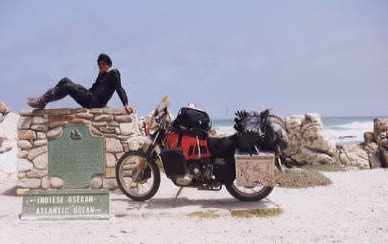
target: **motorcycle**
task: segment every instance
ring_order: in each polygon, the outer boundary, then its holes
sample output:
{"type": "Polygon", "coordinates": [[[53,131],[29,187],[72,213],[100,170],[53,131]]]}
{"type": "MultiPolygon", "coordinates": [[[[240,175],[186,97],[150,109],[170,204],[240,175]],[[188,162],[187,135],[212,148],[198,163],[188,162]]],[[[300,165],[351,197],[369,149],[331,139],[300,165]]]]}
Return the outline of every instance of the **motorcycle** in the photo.
{"type": "Polygon", "coordinates": [[[162,170],[176,186],[180,187],[177,196],[184,187],[193,187],[199,190],[218,191],[224,186],[231,195],[240,201],[258,201],[268,196],[273,190],[274,186],[259,182],[254,185],[244,186],[239,185],[236,178],[236,158],[237,154],[257,155],[261,149],[272,151],[275,156],[274,164],[281,170],[281,148],[287,147],[287,139],[285,134],[272,123],[268,110],[260,114],[254,112],[250,113],[244,111],[236,113],[235,126],[236,133],[230,136],[218,137],[208,136],[208,131],[199,128],[194,132],[187,128],[177,128],[178,116],[173,122],[168,110],[169,100],[166,96],[155,110],[145,126],[144,146],[136,150],[131,150],[125,153],[118,161],[116,167],[116,177],[119,188],[129,198],[136,201],[145,201],[152,198],[157,192],[160,186],[162,170]],[[184,146],[185,140],[191,142],[190,146],[184,146]]]}

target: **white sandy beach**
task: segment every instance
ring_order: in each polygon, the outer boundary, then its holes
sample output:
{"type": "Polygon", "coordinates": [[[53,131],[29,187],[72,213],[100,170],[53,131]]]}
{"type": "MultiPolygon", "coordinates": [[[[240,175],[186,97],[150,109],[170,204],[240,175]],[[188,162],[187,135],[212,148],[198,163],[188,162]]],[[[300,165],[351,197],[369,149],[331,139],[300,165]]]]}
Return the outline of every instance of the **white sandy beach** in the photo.
{"type": "Polygon", "coordinates": [[[235,201],[224,191],[216,193],[185,189],[176,203],[173,198],[177,188],[163,177],[161,189],[152,202],[140,204],[127,200],[122,194],[112,193],[112,221],[42,222],[23,222],[18,219],[21,209],[21,198],[6,194],[15,183],[10,181],[1,183],[0,208],[0,243],[314,243],[388,243],[388,192],[386,188],[388,171],[381,169],[369,170],[329,173],[325,173],[334,183],[328,186],[303,189],[288,189],[276,188],[264,203],[257,203],[258,207],[268,204],[278,206],[283,210],[282,214],[274,217],[236,218],[229,216],[222,216],[212,219],[200,219],[186,216],[187,213],[195,211],[206,211],[215,207],[222,211],[232,207],[251,207],[252,205],[235,201]]]}

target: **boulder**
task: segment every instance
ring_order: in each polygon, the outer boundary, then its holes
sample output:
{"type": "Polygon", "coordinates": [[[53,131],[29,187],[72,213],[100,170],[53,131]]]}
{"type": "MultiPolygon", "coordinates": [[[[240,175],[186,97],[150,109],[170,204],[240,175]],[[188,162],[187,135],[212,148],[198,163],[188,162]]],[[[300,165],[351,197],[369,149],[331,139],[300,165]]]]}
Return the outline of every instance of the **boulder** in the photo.
{"type": "Polygon", "coordinates": [[[4,115],[10,112],[9,108],[8,107],[4,102],[0,102],[0,113],[4,115]]]}
{"type": "Polygon", "coordinates": [[[374,130],[373,132],[375,141],[376,141],[378,148],[377,152],[378,156],[381,161],[381,166],[384,167],[388,167],[388,119],[375,119],[374,122],[374,130]]]}
{"type": "Polygon", "coordinates": [[[319,114],[311,114],[288,116],[285,121],[287,131],[289,140],[289,145],[287,149],[284,153],[295,163],[300,165],[309,164],[327,164],[336,162],[335,158],[336,152],[335,144],[326,137],[323,132],[321,119],[319,114]]]}
{"type": "Polygon", "coordinates": [[[362,169],[366,169],[371,168],[371,165],[369,160],[369,156],[366,150],[365,151],[362,145],[363,144],[346,144],[342,145],[337,145],[337,158],[340,163],[346,166],[356,167],[362,169]]]}

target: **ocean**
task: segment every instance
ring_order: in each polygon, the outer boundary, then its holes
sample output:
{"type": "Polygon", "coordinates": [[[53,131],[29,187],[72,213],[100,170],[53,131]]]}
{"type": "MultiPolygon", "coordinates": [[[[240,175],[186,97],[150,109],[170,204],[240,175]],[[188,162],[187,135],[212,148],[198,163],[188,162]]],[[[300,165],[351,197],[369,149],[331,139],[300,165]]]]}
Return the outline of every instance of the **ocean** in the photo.
{"type": "MultiPolygon", "coordinates": [[[[326,136],[337,143],[357,143],[363,141],[363,136],[364,132],[369,131],[373,131],[373,120],[377,117],[369,116],[361,116],[357,117],[322,117],[323,129],[326,136]]],[[[213,121],[213,126],[219,133],[228,135],[234,133],[233,124],[234,124],[233,120],[222,119],[218,119],[213,121]]],[[[384,116],[378,118],[388,118],[384,116]]]]}

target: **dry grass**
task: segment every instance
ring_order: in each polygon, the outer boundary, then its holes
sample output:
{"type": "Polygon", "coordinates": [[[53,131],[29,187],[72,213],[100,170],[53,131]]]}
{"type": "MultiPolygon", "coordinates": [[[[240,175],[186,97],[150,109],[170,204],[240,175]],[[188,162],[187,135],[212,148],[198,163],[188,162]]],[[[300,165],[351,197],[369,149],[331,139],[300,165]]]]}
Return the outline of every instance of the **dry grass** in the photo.
{"type": "Polygon", "coordinates": [[[220,217],[216,212],[217,211],[212,210],[209,210],[205,211],[196,211],[189,214],[187,215],[192,218],[205,219],[214,219],[220,217]]]}
{"type": "Polygon", "coordinates": [[[302,168],[308,170],[315,170],[327,172],[333,172],[346,171],[346,168],[343,166],[339,164],[323,164],[319,165],[306,165],[300,168],[302,168]]]}
{"type": "Polygon", "coordinates": [[[310,170],[296,168],[294,169],[286,169],[284,173],[278,175],[277,180],[279,187],[290,188],[303,188],[317,186],[323,186],[328,185],[332,183],[331,180],[317,170],[313,169],[308,169],[310,170]]]}
{"type": "Polygon", "coordinates": [[[276,216],[281,214],[282,212],[283,211],[279,208],[266,208],[260,209],[262,208],[258,209],[250,209],[234,210],[230,210],[231,216],[237,218],[245,218],[270,217],[276,216]]]}

